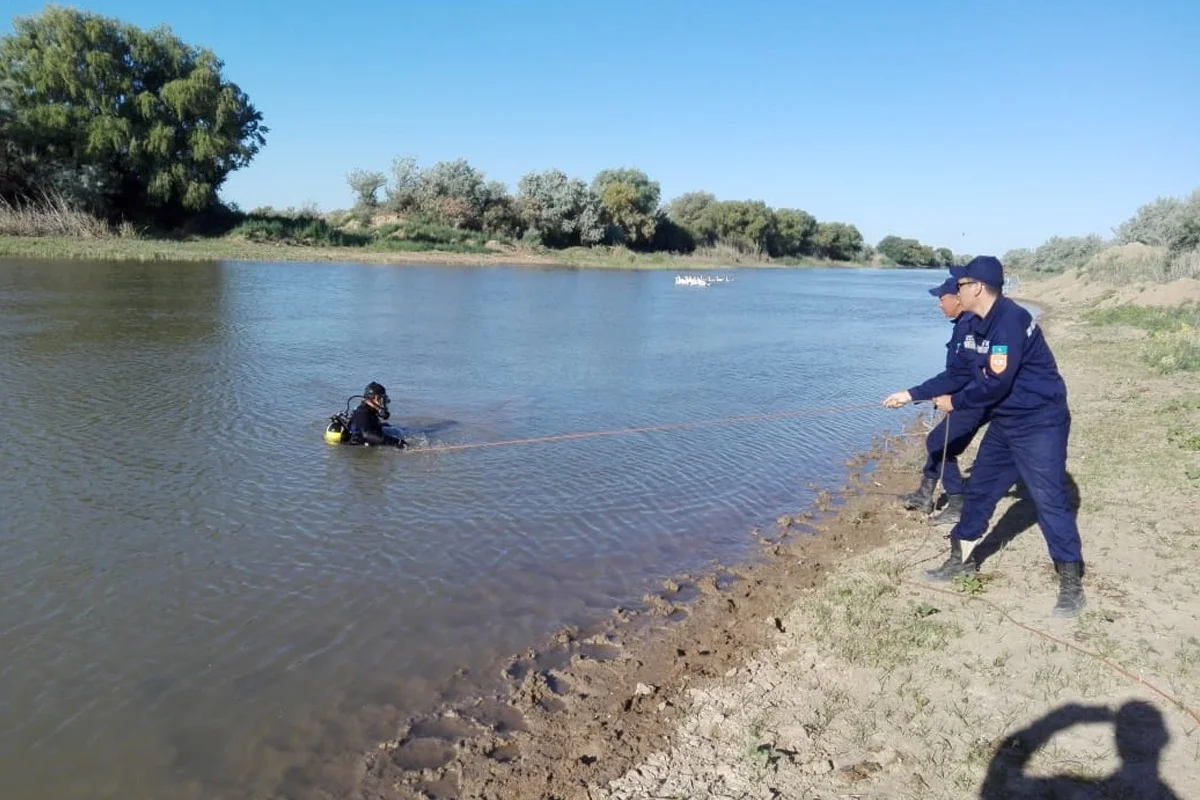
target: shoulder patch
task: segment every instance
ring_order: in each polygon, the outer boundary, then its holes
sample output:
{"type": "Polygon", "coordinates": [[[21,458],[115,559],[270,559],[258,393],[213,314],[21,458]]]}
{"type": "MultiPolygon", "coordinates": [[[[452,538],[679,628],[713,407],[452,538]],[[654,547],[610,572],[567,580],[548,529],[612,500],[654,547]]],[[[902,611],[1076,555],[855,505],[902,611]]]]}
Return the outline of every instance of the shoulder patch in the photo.
{"type": "Polygon", "coordinates": [[[996,374],[1000,374],[1004,372],[1007,367],[1007,353],[1008,349],[1006,345],[993,345],[989,356],[988,365],[992,372],[996,374]]]}

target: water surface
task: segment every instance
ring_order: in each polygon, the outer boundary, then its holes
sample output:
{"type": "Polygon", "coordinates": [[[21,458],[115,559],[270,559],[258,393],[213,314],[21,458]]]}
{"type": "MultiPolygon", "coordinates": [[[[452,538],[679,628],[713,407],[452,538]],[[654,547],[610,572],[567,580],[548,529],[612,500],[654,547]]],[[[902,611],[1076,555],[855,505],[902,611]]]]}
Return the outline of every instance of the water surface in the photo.
{"type": "Polygon", "coordinates": [[[564,624],[581,624],[636,601],[666,576],[751,554],[749,531],[807,503],[810,483],[837,481],[846,457],[904,414],[876,409],[742,424],[440,453],[330,447],[320,439],[325,420],[372,379],[389,387],[395,421],[422,445],[488,441],[869,403],[936,370],[949,329],[926,290],[941,274],[889,270],[737,270],[734,282],[703,289],[676,287],[670,273],[322,264],[170,264],[0,262],[0,479],[0,796],[6,800],[301,795],[308,781],[340,781],[337,773],[312,777],[310,765],[385,738],[398,715],[433,703],[459,668],[481,669],[564,624]]]}

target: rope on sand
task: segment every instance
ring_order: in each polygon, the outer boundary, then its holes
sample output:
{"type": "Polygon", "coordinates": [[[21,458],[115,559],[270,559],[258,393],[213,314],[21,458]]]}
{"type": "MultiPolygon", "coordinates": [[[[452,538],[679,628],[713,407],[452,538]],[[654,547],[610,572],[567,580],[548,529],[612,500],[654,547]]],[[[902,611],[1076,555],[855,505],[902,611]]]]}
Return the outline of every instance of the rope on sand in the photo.
{"type": "Polygon", "coordinates": [[[1130,681],[1141,685],[1177,708],[1200,726],[1200,713],[1186,705],[1181,700],[1118,664],[1099,654],[1017,620],[995,602],[979,596],[965,596],[959,593],[907,579],[901,579],[900,583],[952,597],[983,603],[996,611],[1011,623],[1024,630],[1049,641],[1096,660],[1130,681]]]}

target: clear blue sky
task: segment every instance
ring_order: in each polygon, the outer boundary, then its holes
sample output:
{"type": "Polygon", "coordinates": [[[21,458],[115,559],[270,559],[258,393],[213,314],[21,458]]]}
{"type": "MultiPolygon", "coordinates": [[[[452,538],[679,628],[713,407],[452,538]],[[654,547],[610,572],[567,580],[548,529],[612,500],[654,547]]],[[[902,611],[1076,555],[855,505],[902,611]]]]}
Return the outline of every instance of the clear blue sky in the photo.
{"type": "MultiPolygon", "coordinates": [[[[351,205],[345,174],[356,166],[387,171],[394,156],[411,153],[424,165],[461,156],[512,190],[523,173],[554,167],[588,181],[602,167],[637,166],[661,183],[665,201],[689,189],[807,210],[819,219],[854,222],[872,244],[892,233],[976,254],[1041,243],[1048,235],[1107,234],[1141,204],[1161,195],[1183,195],[1200,185],[1200,0],[1058,0],[987,2],[956,0],[821,0],[813,2],[628,2],[394,0],[390,2],[96,0],[75,5],[145,26],[167,23],[185,41],[212,48],[226,63],[226,75],[246,90],[271,129],[267,145],[250,167],[231,176],[222,195],[244,207],[314,203],[327,210],[351,205]]],[[[43,3],[4,0],[4,17],[37,12],[43,3]]]]}

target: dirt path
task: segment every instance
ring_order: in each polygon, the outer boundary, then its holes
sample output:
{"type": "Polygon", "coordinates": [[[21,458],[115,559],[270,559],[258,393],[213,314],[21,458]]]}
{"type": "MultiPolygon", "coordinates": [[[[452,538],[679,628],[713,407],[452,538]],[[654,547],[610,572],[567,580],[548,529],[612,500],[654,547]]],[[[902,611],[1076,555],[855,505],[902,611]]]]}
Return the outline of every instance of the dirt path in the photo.
{"type": "Polygon", "coordinates": [[[368,758],[361,771],[363,797],[582,798],[1034,797],[1052,789],[1073,797],[1171,796],[1150,791],[1161,782],[1179,797],[1200,797],[1200,580],[1200,456],[1178,431],[1200,431],[1200,380],[1195,373],[1153,376],[1138,359],[1139,337],[1121,328],[1095,328],[1079,321],[1075,301],[1111,298],[1112,293],[1071,292],[1061,282],[1021,287],[1050,312],[1043,324],[1068,382],[1074,420],[1068,469],[1079,490],[1089,606],[1075,621],[1049,618],[1057,583],[1027,499],[1006,497],[992,522],[1001,539],[976,580],[935,588],[920,581],[920,571],[944,557],[943,531],[900,509],[893,497],[916,482],[919,439],[883,441],[844,495],[762,534],[765,559],[730,574],[670,582],[642,614],[619,613],[597,632],[564,631],[553,645],[514,661],[508,671],[510,691],[420,720],[368,758]],[[1021,749],[1036,741],[1046,745],[1028,755],[1021,749]],[[1165,699],[1140,678],[1182,703],[1165,699]]]}

